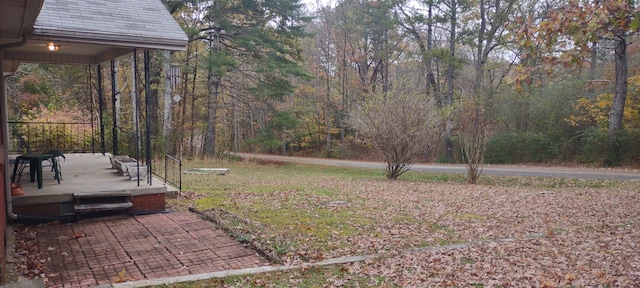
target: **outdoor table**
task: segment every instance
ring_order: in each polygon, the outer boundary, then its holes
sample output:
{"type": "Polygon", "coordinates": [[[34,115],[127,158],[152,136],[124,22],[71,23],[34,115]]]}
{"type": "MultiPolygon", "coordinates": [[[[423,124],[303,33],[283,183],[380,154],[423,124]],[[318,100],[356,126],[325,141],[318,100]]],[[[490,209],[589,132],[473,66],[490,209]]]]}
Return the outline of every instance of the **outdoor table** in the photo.
{"type": "Polygon", "coordinates": [[[42,166],[42,162],[45,160],[51,160],[53,166],[55,178],[59,185],[60,180],[57,162],[55,155],[49,154],[24,154],[17,157],[14,166],[12,181],[15,181],[15,177],[19,166],[23,164],[29,163],[30,175],[30,182],[34,182],[37,175],[38,190],[42,188],[42,173],[43,175],[42,166]]]}

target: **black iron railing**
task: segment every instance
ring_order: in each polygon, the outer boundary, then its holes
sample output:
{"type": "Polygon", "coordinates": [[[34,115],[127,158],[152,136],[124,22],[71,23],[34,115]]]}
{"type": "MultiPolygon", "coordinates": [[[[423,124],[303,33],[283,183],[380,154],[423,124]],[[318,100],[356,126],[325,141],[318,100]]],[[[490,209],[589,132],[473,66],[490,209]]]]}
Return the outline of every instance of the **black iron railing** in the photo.
{"type": "Polygon", "coordinates": [[[23,153],[52,150],[59,150],[68,153],[86,153],[95,152],[97,140],[94,128],[90,122],[78,122],[74,123],[68,122],[37,122],[9,121],[8,123],[10,136],[9,153],[23,153]]]}
{"type": "Polygon", "coordinates": [[[165,153],[158,149],[158,156],[154,157],[153,164],[152,174],[164,181],[166,183],[178,188],[179,191],[181,191],[182,179],[182,164],[181,159],[175,157],[165,153]]]}
{"type": "MultiPolygon", "coordinates": [[[[68,122],[39,122],[9,121],[10,141],[9,152],[13,154],[19,154],[42,151],[57,150],[67,153],[101,153],[100,139],[96,128],[90,123],[80,122],[76,123],[68,122]]],[[[155,145],[152,148],[150,173],[164,182],[181,190],[182,163],[180,159],[167,153],[155,145]]],[[[144,137],[137,137],[135,133],[118,127],[117,142],[115,146],[112,138],[107,135],[105,149],[119,155],[127,155],[146,163],[148,154],[144,137]]]]}
{"type": "MultiPolygon", "coordinates": [[[[155,176],[164,182],[173,186],[181,190],[182,178],[182,163],[180,159],[167,153],[156,145],[152,145],[151,170],[150,172],[155,176]]],[[[126,155],[138,159],[144,163],[146,163],[147,155],[146,142],[144,136],[137,137],[134,132],[122,128],[118,128],[117,147],[111,147],[111,151],[117,150],[116,153],[120,155],[126,155]]]]}
{"type": "MultiPolygon", "coordinates": [[[[135,133],[123,128],[118,128],[117,131],[118,136],[116,146],[107,145],[107,151],[110,151],[115,154],[122,155],[127,155],[145,162],[146,154],[147,156],[145,143],[143,137],[138,137],[135,133]]],[[[106,142],[111,142],[109,138],[106,142]]]]}

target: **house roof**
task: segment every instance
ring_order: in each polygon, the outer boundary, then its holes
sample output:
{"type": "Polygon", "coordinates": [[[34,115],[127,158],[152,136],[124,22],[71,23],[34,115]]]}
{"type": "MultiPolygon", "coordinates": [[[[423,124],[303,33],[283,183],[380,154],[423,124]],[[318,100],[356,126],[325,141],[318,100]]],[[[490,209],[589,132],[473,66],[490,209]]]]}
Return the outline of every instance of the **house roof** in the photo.
{"type": "MultiPolygon", "coordinates": [[[[15,71],[19,62],[33,62],[63,64],[97,64],[129,54],[135,49],[184,50],[189,39],[160,0],[45,0],[41,7],[27,7],[32,10],[39,9],[39,13],[32,27],[23,27],[15,24],[16,20],[0,18],[0,27],[20,26],[22,30],[18,35],[28,35],[25,43],[14,45],[18,47],[6,47],[2,52],[2,71],[15,71]],[[50,41],[61,47],[57,51],[53,52],[46,49],[50,41]]],[[[14,0],[0,0],[0,10],[2,11],[20,1],[14,0]]],[[[20,42],[0,35],[0,44],[11,42],[20,42]]]]}
{"type": "Polygon", "coordinates": [[[34,26],[33,38],[49,40],[75,40],[82,42],[116,45],[126,47],[147,48],[169,50],[183,50],[188,40],[184,32],[160,0],[45,0],[34,26]]]}

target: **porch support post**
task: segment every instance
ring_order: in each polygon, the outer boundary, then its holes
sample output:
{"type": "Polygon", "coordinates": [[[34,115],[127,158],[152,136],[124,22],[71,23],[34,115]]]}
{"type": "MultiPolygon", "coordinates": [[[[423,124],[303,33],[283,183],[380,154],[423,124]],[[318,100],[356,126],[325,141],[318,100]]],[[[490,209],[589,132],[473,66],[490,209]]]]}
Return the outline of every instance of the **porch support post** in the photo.
{"type": "MultiPolygon", "coordinates": [[[[138,65],[138,55],[137,49],[134,49],[133,56],[133,79],[132,84],[135,95],[134,103],[135,103],[134,119],[135,131],[135,151],[136,155],[135,159],[140,160],[140,135],[139,118],[140,120],[139,113],[139,92],[137,88],[137,81],[139,72],[138,65]]],[[[140,177],[137,177],[137,185],[140,186],[140,177]]],[[[136,168],[139,169],[139,162],[136,168]]]]}
{"type": "Polygon", "coordinates": [[[118,117],[116,109],[117,99],[118,96],[116,84],[117,83],[116,74],[115,61],[112,59],[110,63],[111,67],[111,90],[112,94],[113,122],[112,135],[113,155],[118,155],[118,134],[117,117],[118,117]]]}
{"type": "MultiPolygon", "coordinates": [[[[7,109],[8,104],[6,84],[4,74],[1,69],[3,60],[2,59],[2,50],[0,50],[0,123],[1,127],[0,130],[2,139],[0,141],[0,158],[2,174],[4,179],[0,181],[4,187],[5,194],[0,196],[4,205],[4,200],[10,199],[11,195],[6,191],[11,191],[9,171],[9,157],[8,152],[9,148],[8,142],[9,144],[8,107],[7,109]]],[[[7,207],[6,211],[11,211],[11,207],[7,207]]],[[[4,212],[0,219],[4,219],[4,212]]],[[[5,205],[10,206],[10,202],[5,205]]],[[[6,261],[2,261],[3,264],[6,261]]],[[[0,275],[4,277],[4,274],[0,275]]]]}
{"type": "Polygon", "coordinates": [[[100,138],[101,144],[101,153],[105,156],[105,131],[103,115],[104,105],[105,107],[104,98],[103,83],[102,66],[98,63],[97,68],[98,95],[99,113],[100,138]]]}
{"type": "Polygon", "coordinates": [[[149,110],[151,94],[150,79],[150,54],[148,49],[144,49],[144,58],[145,80],[145,109],[147,117],[145,118],[146,126],[146,152],[147,178],[148,185],[152,185],[152,179],[151,175],[152,171],[152,165],[151,161],[152,157],[151,140],[151,123],[149,115],[150,115],[149,110]]]}
{"type": "Polygon", "coordinates": [[[94,106],[93,89],[92,80],[91,65],[88,65],[87,68],[88,72],[87,75],[87,86],[90,97],[90,111],[91,133],[91,144],[92,154],[95,154],[95,133],[94,110],[94,106]]]}
{"type": "Polygon", "coordinates": [[[8,232],[7,225],[7,216],[14,219],[18,216],[13,213],[11,194],[11,188],[9,170],[9,161],[8,150],[9,142],[8,111],[7,106],[8,102],[6,84],[4,74],[2,70],[2,50],[0,50],[0,125],[3,125],[0,129],[2,138],[0,142],[0,165],[2,165],[0,175],[4,176],[0,182],[3,186],[4,189],[1,189],[0,201],[0,205],[6,205],[0,211],[0,235],[3,237],[0,240],[1,249],[0,254],[1,259],[0,262],[0,279],[4,285],[7,275],[6,271],[7,264],[6,257],[8,248],[6,242],[7,234],[13,232],[8,232]]]}

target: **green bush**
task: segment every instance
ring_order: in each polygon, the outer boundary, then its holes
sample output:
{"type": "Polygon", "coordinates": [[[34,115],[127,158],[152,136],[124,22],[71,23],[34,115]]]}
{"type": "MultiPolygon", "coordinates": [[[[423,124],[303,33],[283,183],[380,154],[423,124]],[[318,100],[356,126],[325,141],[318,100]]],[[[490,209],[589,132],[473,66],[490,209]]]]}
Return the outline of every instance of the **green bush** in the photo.
{"type": "Polygon", "coordinates": [[[558,158],[560,149],[556,143],[548,136],[542,133],[528,132],[508,132],[495,135],[489,140],[485,154],[485,162],[488,164],[502,164],[525,163],[533,163],[547,162],[558,158]]]}
{"type": "Polygon", "coordinates": [[[637,166],[636,165],[640,164],[640,129],[633,129],[631,130],[625,130],[619,134],[618,141],[620,150],[620,154],[621,164],[637,166]]]}
{"type": "Polygon", "coordinates": [[[631,165],[637,165],[640,161],[640,129],[633,129],[620,131],[616,137],[614,142],[610,143],[608,132],[605,130],[594,128],[590,128],[579,132],[578,137],[580,144],[578,152],[576,156],[576,160],[581,163],[591,163],[602,164],[606,166],[617,166],[622,164],[631,165]]]}
{"type": "Polygon", "coordinates": [[[595,128],[589,128],[578,133],[578,138],[579,142],[576,157],[576,161],[583,163],[604,163],[608,157],[608,144],[609,144],[607,131],[595,128]]]}

